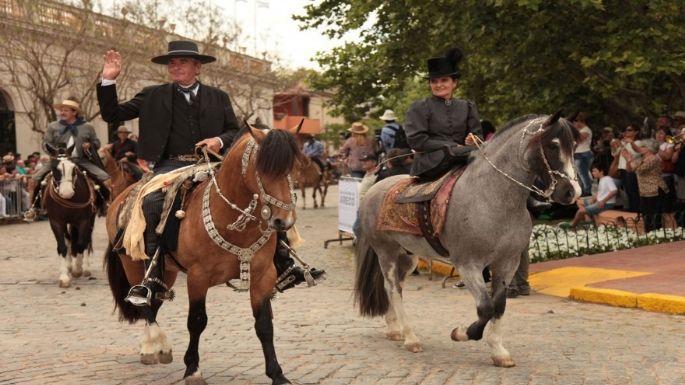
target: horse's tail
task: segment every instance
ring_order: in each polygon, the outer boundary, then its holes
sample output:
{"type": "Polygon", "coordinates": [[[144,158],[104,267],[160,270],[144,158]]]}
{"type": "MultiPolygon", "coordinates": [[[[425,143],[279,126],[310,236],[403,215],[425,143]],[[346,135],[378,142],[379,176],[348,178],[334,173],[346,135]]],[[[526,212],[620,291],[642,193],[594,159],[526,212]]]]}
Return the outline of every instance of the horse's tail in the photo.
{"type": "Polygon", "coordinates": [[[137,307],[123,300],[128,294],[131,287],[128,281],[119,255],[113,251],[113,246],[110,241],[105,254],[105,268],[107,272],[108,280],[111,291],[115,301],[115,310],[119,308],[119,322],[127,321],[131,324],[144,317],[142,317],[137,307]]]}
{"type": "Polygon", "coordinates": [[[357,239],[358,244],[356,249],[357,259],[357,266],[354,293],[354,302],[359,305],[360,314],[364,316],[368,316],[372,317],[385,315],[388,311],[389,307],[389,299],[386,291],[384,287],[384,278],[379,263],[377,254],[369,244],[366,236],[362,233],[357,239]]]}

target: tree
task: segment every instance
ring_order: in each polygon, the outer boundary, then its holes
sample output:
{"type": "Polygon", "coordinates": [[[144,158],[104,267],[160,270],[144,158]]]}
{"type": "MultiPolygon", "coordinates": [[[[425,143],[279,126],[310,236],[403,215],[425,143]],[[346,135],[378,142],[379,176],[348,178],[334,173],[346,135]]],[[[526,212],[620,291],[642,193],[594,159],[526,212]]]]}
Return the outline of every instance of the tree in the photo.
{"type": "Polygon", "coordinates": [[[477,101],[482,117],[501,123],[514,117],[529,113],[549,113],[561,109],[568,113],[579,109],[588,112],[595,122],[621,125],[645,115],[652,116],[685,108],[685,35],[677,31],[685,21],[685,5],[681,2],[624,0],[567,0],[551,2],[536,0],[503,1],[499,0],[433,0],[429,6],[420,1],[342,0],[325,0],[317,5],[308,5],[304,15],[295,17],[303,28],[322,28],[330,38],[339,38],[351,31],[359,32],[360,40],[337,48],[317,58],[324,72],[313,80],[313,85],[319,88],[338,87],[334,102],[346,116],[362,116],[369,110],[390,107],[403,93],[415,91],[427,58],[442,55],[449,47],[460,46],[466,54],[462,64],[461,96],[477,101]]]}

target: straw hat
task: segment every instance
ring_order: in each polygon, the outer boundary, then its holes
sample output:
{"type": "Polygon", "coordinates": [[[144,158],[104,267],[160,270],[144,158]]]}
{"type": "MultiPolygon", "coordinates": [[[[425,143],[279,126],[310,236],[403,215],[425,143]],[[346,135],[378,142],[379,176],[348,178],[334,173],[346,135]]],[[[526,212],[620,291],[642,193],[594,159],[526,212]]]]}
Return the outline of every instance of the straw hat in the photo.
{"type": "Polygon", "coordinates": [[[384,113],[380,118],[381,120],[388,121],[392,121],[397,120],[395,114],[393,110],[387,109],[384,113]]]}
{"type": "Polygon", "coordinates": [[[64,99],[61,103],[54,104],[54,108],[59,109],[63,107],[71,108],[72,109],[78,112],[80,111],[80,107],[79,103],[73,100],[68,99],[64,99]]]}
{"type": "Polygon", "coordinates": [[[348,128],[348,131],[354,134],[365,134],[369,129],[367,126],[360,122],[354,122],[350,128],[348,128]]]}
{"type": "Polygon", "coordinates": [[[122,125],[122,126],[117,129],[117,133],[125,133],[129,134],[133,131],[130,131],[127,127],[122,125]]]}
{"type": "Polygon", "coordinates": [[[14,156],[10,154],[7,154],[2,157],[2,162],[4,163],[8,163],[14,161],[14,156]]]}
{"type": "Polygon", "coordinates": [[[674,118],[678,118],[685,119],[685,111],[678,111],[674,114],[674,118]]]}

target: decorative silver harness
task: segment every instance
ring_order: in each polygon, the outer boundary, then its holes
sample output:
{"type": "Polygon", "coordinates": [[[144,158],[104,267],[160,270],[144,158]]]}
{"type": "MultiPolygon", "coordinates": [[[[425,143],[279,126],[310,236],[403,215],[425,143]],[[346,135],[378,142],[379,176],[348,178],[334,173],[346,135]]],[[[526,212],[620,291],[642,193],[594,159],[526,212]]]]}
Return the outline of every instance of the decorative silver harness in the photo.
{"type": "MultiPolygon", "coordinates": [[[[208,170],[212,183],[206,186],[203,194],[202,207],[202,216],[205,229],[214,243],[226,251],[236,256],[240,262],[240,279],[229,280],[229,284],[237,290],[246,292],[249,288],[250,263],[253,256],[270,238],[274,231],[268,221],[271,216],[271,211],[267,204],[273,205],[286,210],[293,210],[295,206],[295,195],[291,179],[288,174],[288,181],[291,198],[291,203],[285,203],[267,193],[264,189],[259,175],[255,169],[256,180],[260,193],[254,194],[246,209],[241,209],[222,194],[215,177],[215,172],[207,159],[208,170]],[[225,227],[230,231],[236,231],[240,232],[244,230],[248,222],[258,220],[253,213],[256,208],[258,199],[262,202],[261,217],[268,223],[265,230],[260,229],[262,235],[248,247],[244,248],[236,245],[223,238],[216,228],[212,219],[209,201],[210,191],[212,187],[228,206],[241,213],[237,219],[225,227]]],[[[241,173],[243,177],[246,175],[251,155],[258,153],[259,147],[252,137],[246,146],[242,158],[241,173]]]]}

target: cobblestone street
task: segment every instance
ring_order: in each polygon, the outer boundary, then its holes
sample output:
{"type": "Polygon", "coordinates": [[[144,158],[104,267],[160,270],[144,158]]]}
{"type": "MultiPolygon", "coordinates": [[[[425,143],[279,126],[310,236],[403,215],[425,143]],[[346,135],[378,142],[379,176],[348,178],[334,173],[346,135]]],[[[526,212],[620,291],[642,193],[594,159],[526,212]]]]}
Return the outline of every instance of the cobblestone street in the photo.
{"type": "MultiPolygon", "coordinates": [[[[459,343],[448,338],[453,327],[474,322],[477,313],[467,290],[440,287],[440,280],[429,281],[427,274],[410,277],[404,293],[406,309],[425,347],[422,353],[413,354],[403,349],[402,343],[384,339],[384,319],[362,319],[352,305],[353,253],[352,242],[333,243],[325,250],[322,241],[337,237],[337,187],[330,187],[326,209],[298,211],[298,227],[306,242],[297,252],[309,263],[328,271],[328,278],[315,288],[298,288],[279,295],[274,303],[275,345],[286,377],[299,384],[354,385],[529,384],[685,384],[685,317],[582,303],[539,294],[508,300],[504,326],[504,346],[510,351],[517,366],[507,369],[493,367],[486,341],[459,343]]],[[[143,366],[138,359],[138,341],[142,334],[142,323],[131,325],[119,323],[113,311],[113,302],[101,264],[106,242],[104,219],[97,219],[91,265],[94,277],[76,279],[68,290],[57,287],[58,263],[56,244],[47,221],[0,226],[0,308],[0,339],[0,384],[183,384],[183,356],[189,337],[186,329],[187,299],[184,275],[178,276],[176,300],[163,306],[158,319],[174,347],[174,361],[168,365],[143,366]]],[[[260,345],[255,333],[247,295],[222,286],[211,289],[207,300],[208,324],[200,343],[201,369],[208,384],[268,384],[260,345]]]]}

